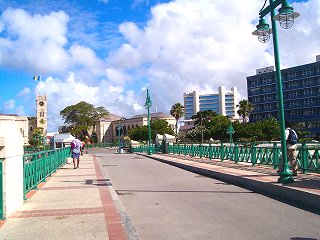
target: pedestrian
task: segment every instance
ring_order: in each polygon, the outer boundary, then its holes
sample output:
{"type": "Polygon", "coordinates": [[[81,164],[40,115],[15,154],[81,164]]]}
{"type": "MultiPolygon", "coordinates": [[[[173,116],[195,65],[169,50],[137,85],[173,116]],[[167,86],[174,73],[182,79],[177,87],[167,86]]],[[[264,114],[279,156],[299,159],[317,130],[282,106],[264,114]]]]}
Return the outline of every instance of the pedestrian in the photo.
{"type": "MultiPolygon", "coordinates": [[[[297,147],[298,137],[296,131],[291,128],[291,124],[288,122],[285,123],[286,131],[285,129],[286,141],[286,145],[287,151],[288,161],[291,166],[292,170],[292,175],[297,177],[298,173],[297,152],[297,147]]],[[[279,168],[278,173],[281,172],[283,163],[282,164],[282,160],[279,164],[279,168]]]]}
{"type": "Polygon", "coordinates": [[[72,140],[71,146],[71,150],[70,148],[71,155],[73,159],[74,169],[79,168],[80,159],[80,155],[82,143],[81,142],[78,138],[78,136],[77,135],[73,141],[72,140]]]}
{"type": "Polygon", "coordinates": [[[84,146],[85,148],[85,142],[83,141],[81,141],[81,156],[83,156],[84,146]]]}

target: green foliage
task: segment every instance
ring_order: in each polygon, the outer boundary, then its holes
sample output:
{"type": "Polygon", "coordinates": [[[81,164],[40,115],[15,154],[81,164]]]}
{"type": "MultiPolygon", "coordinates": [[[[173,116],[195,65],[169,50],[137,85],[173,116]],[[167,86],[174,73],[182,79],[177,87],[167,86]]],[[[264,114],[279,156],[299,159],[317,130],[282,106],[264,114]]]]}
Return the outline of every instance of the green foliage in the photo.
{"type": "Polygon", "coordinates": [[[30,140],[29,138],[29,143],[33,148],[38,149],[44,148],[44,145],[47,143],[43,141],[45,141],[45,137],[43,133],[43,128],[39,127],[34,129],[32,138],[30,140]]]}
{"type": "Polygon", "coordinates": [[[64,121],[64,123],[68,125],[65,129],[65,130],[69,130],[73,134],[79,134],[87,132],[90,127],[93,127],[93,131],[100,118],[109,116],[109,112],[103,107],[102,106],[95,108],[94,105],[82,101],[74,105],[69,106],[59,112],[61,116],[64,121]]]}
{"type": "Polygon", "coordinates": [[[178,129],[177,124],[178,126],[178,121],[184,114],[184,106],[182,104],[178,103],[177,103],[173,105],[170,111],[170,114],[176,119],[176,123],[175,127],[176,131],[176,135],[177,135],[177,131],[178,129]]]}
{"type": "MultiPolygon", "coordinates": [[[[276,119],[272,118],[268,119],[254,123],[243,124],[238,121],[232,123],[235,132],[233,135],[233,141],[255,142],[256,141],[274,141],[280,139],[280,135],[279,124],[276,119]]],[[[206,122],[203,126],[204,141],[207,141],[211,138],[215,140],[229,141],[230,135],[226,132],[231,123],[230,119],[224,116],[218,115],[212,117],[210,122],[206,122]]],[[[201,141],[201,126],[197,126],[188,132],[187,137],[194,141],[201,141]]]]}
{"type": "MultiPolygon", "coordinates": [[[[161,134],[159,135],[168,134],[172,135],[175,133],[174,132],[170,126],[168,125],[167,121],[163,120],[164,119],[161,119],[157,120],[152,120],[150,126],[151,133],[151,137],[154,141],[156,137],[156,134],[161,134]]],[[[128,136],[133,140],[142,142],[143,141],[148,142],[148,126],[140,126],[135,128],[134,128],[129,131],[128,136]]]]}
{"type": "Polygon", "coordinates": [[[197,114],[192,116],[191,119],[195,120],[195,126],[200,126],[202,121],[202,124],[206,124],[207,122],[211,121],[211,119],[218,115],[218,114],[211,110],[204,110],[206,111],[201,111],[197,112],[197,114]]]}
{"type": "Polygon", "coordinates": [[[138,142],[147,141],[148,139],[148,127],[146,126],[139,126],[134,128],[129,131],[128,135],[130,138],[131,139],[135,141],[140,141],[138,142]]]}
{"type": "Polygon", "coordinates": [[[206,124],[206,127],[209,127],[208,136],[205,135],[205,139],[209,139],[211,138],[215,140],[221,140],[225,141],[225,140],[229,139],[229,135],[227,134],[227,130],[231,122],[229,118],[228,117],[216,114],[215,116],[211,118],[211,121],[206,124]]]}
{"type": "Polygon", "coordinates": [[[254,109],[252,103],[247,100],[244,99],[239,102],[239,104],[235,107],[239,107],[239,108],[237,112],[241,117],[242,115],[243,120],[243,124],[246,123],[247,119],[249,115],[253,110],[254,109]]]}
{"type": "Polygon", "coordinates": [[[151,132],[151,136],[154,141],[155,139],[157,134],[163,135],[166,134],[174,135],[174,131],[173,130],[169,125],[167,121],[162,119],[157,119],[159,120],[155,120],[151,121],[151,126],[150,124],[151,132]]]}

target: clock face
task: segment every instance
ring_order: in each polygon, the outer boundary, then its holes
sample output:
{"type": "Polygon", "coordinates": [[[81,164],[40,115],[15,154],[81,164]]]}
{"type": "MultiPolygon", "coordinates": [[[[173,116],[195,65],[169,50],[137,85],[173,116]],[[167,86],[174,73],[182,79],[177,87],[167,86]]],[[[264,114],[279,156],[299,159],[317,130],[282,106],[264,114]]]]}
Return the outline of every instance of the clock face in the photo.
{"type": "Polygon", "coordinates": [[[42,101],[40,101],[39,104],[40,106],[44,106],[44,102],[42,101]]]}

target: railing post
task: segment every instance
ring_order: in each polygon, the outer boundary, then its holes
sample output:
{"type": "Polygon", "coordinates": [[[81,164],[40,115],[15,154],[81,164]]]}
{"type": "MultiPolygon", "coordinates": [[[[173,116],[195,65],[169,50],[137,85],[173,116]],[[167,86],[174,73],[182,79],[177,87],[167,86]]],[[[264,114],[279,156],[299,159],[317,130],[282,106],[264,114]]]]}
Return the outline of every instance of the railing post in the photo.
{"type": "Polygon", "coordinates": [[[251,146],[251,160],[252,166],[255,166],[256,162],[257,162],[256,149],[255,143],[252,143],[251,146]]]}
{"type": "Polygon", "coordinates": [[[307,146],[305,142],[302,143],[302,148],[300,150],[300,161],[302,169],[302,172],[305,173],[307,172],[308,164],[308,150],[307,146]]]}
{"type": "Polygon", "coordinates": [[[222,161],[224,160],[224,156],[225,154],[223,142],[221,140],[220,153],[220,157],[222,161]]]}
{"type": "Polygon", "coordinates": [[[195,152],[194,146],[195,145],[191,144],[191,157],[194,157],[194,150],[195,152]]]}
{"type": "Polygon", "coordinates": [[[199,146],[199,157],[202,158],[203,152],[203,146],[201,143],[199,146]]]}
{"type": "Polygon", "coordinates": [[[238,163],[239,159],[239,149],[237,143],[234,143],[234,159],[235,163],[238,163]]]}
{"type": "Polygon", "coordinates": [[[212,160],[213,156],[212,146],[210,142],[209,144],[209,159],[212,160]]]}
{"type": "Polygon", "coordinates": [[[274,167],[275,170],[278,166],[279,164],[279,152],[280,152],[277,146],[277,143],[273,143],[273,152],[272,150],[273,154],[273,162],[272,164],[274,167]]]}

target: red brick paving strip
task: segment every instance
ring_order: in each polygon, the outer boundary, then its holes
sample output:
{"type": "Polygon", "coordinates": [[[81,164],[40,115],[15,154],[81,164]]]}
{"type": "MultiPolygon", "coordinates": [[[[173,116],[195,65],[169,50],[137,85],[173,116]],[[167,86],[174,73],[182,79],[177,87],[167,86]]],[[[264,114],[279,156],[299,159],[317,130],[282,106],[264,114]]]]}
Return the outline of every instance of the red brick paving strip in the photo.
{"type": "Polygon", "coordinates": [[[49,210],[51,209],[41,210],[19,211],[14,212],[10,217],[11,218],[19,218],[34,217],[53,216],[71,215],[90,214],[103,213],[103,208],[99,207],[95,207],[97,208],[83,208],[63,209],[55,209],[49,210]]]}
{"type": "MultiPolygon", "coordinates": [[[[127,237],[119,215],[117,210],[113,201],[110,193],[106,186],[99,186],[99,189],[102,202],[105,215],[105,219],[106,221],[109,238],[111,240],[127,240],[127,237]]],[[[104,177],[101,171],[99,166],[95,155],[93,155],[93,157],[96,173],[97,179],[104,179],[104,177]]]]}

